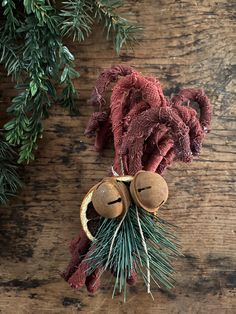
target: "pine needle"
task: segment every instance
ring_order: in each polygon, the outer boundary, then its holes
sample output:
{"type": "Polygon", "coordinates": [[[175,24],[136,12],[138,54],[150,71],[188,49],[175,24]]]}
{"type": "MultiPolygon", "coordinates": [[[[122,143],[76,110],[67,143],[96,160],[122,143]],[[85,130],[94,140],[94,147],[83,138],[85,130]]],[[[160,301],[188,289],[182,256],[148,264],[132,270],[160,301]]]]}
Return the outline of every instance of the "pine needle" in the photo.
{"type": "Polygon", "coordinates": [[[17,192],[20,187],[21,187],[21,183],[16,169],[16,162],[15,164],[16,155],[14,151],[10,145],[2,139],[0,137],[0,205],[5,205],[10,197],[14,196],[17,192]]]}
{"type": "Polygon", "coordinates": [[[106,270],[110,270],[116,277],[112,295],[114,296],[116,291],[123,292],[125,302],[126,298],[126,281],[131,275],[133,268],[139,273],[148,289],[151,293],[149,276],[159,287],[170,289],[174,286],[174,281],[173,277],[174,271],[172,264],[173,258],[181,255],[178,244],[176,244],[176,237],[173,231],[174,227],[163,220],[143,210],[132,205],[129,209],[125,218],[122,222],[118,219],[104,219],[98,230],[94,240],[92,244],[93,248],[87,260],[89,264],[89,269],[88,273],[92,273],[97,268],[101,268],[103,273],[106,270]],[[138,214],[139,219],[137,219],[137,210],[138,214]],[[140,226],[142,230],[140,233],[140,226]]]}

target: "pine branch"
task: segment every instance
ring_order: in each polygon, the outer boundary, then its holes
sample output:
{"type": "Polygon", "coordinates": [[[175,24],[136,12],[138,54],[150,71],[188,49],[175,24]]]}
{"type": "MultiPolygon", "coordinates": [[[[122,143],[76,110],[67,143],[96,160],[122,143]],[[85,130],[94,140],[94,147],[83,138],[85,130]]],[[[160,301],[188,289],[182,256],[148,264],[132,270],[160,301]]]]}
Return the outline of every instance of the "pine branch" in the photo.
{"type": "Polygon", "coordinates": [[[0,36],[0,64],[3,64],[7,71],[7,74],[13,76],[15,80],[19,80],[18,79],[21,74],[23,65],[22,64],[20,57],[21,53],[20,50],[21,50],[19,46],[18,47],[14,46],[14,45],[11,40],[7,39],[3,36],[4,32],[2,28],[0,28],[0,33],[1,31],[2,36],[0,36]]]}
{"type": "Polygon", "coordinates": [[[73,79],[78,78],[80,76],[79,72],[75,70],[73,60],[74,62],[74,57],[70,52],[68,48],[60,43],[59,48],[59,61],[60,59],[59,67],[63,69],[63,70],[60,77],[60,84],[64,85],[64,87],[60,96],[59,97],[60,104],[64,107],[69,109],[71,113],[72,112],[77,112],[76,107],[74,103],[74,100],[77,95],[77,92],[75,88],[73,83],[73,79]]]}
{"type": "Polygon", "coordinates": [[[107,39],[111,35],[113,36],[114,44],[115,49],[118,54],[123,46],[126,45],[133,44],[136,40],[137,35],[142,28],[131,24],[128,20],[115,13],[115,9],[122,5],[123,1],[116,0],[112,1],[104,0],[94,0],[94,7],[95,17],[98,17],[99,20],[102,21],[107,31],[107,39]]]}
{"type": "Polygon", "coordinates": [[[146,285],[149,286],[147,272],[149,268],[151,278],[157,285],[167,289],[171,289],[174,283],[173,276],[174,270],[172,265],[172,261],[175,256],[181,255],[173,227],[163,220],[155,216],[140,208],[138,210],[142,232],[140,232],[140,226],[137,220],[136,211],[136,207],[132,204],[113,242],[113,236],[120,222],[120,219],[103,219],[92,244],[92,249],[87,261],[89,265],[89,269],[88,274],[91,274],[97,267],[103,270],[110,269],[116,278],[113,293],[113,297],[116,289],[124,292],[124,301],[126,298],[126,279],[130,276],[133,268],[142,277],[146,285]],[[143,244],[142,233],[145,240],[147,253],[143,244]],[[109,253],[112,248],[112,254],[109,253]]]}
{"type": "MultiPolygon", "coordinates": [[[[51,6],[50,1],[40,0],[24,0],[23,2],[25,10],[28,15],[32,13],[34,13],[35,17],[37,18],[40,25],[47,24],[50,29],[51,20],[52,16],[51,15],[52,12],[55,13],[55,9],[51,6]]],[[[57,30],[53,28],[56,32],[57,30]]],[[[52,23],[52,27],[54,26],[52,23]]]]}
{"type": "Polygon", "coordinates": [[[18,190],[21,186],[21,183],[19,179],[18,173],[17,173],[15,160],[16,158],[16,154],[11,146],[5,141],[0,137],[0,205],[5,205],[10,197],[15,196],[18,190]]]}
{"type": "Polygon", "coordinates": [[[21,45],[16,45],[14,42],[16,35],[16,31],[20,24],[20,22],[16,16],[15,18],[16,11],[16,7],[14,1],[10,0],[3,0],[2,3],[3,10],[3,14],[6,18],[5,22],[0,28],[0,64],[4,64],[7,71],[8,75],[13,75],[14,79],[18,79],[19,76],[22,70],[21,57],[20,59],[21,51],[21,45]]]}
{"type": "Polygon", "coordinates": [[[91,27],[93,23],[92,17],[90,16],[92,11],[91,1],[81,0],[70,0],[63,3],[63,8],[61,11],[60,16],[63,17],[61,28],[63,36],[73,35],[73,40],[77,40],[80,42],[84,40],[91,32],[91,27]]]}
{"type": "Polygon", "coordinates": [[[94,21],[94,17],[101,21],[104,25],[107,31],[107,39],[111,35],[114,39],[114,44],[116,52],[119,53],[122,47],[125,45],[131,44],[136,41],[136,37],[139,32],[141,28],[131,24],[128,20],[115,13],[115,10],[123,4],[123,1],[117,0],[112,1],[102,0],[89,1],[87,0],[70,0],[63,3],[64,7],[61,11],[60,16],[63,17],[61,28],[62,34],[68,36],[72,36],[74,40],[83,41],[91,32],[91,28],[94,21]]]}
{"type": "Polygon", "coordinates": [[[2,33],[8,36],[9,37],[15,37],[15,34],[16,30],[20,24],[19,20],[17,19],[15,15],[16,11],[16,7],[14,1],[12,0],[1,0],[3,9],[4,7],[3,16],[7,17],[6,18],[6,22],[2,31],[2,33]]]}

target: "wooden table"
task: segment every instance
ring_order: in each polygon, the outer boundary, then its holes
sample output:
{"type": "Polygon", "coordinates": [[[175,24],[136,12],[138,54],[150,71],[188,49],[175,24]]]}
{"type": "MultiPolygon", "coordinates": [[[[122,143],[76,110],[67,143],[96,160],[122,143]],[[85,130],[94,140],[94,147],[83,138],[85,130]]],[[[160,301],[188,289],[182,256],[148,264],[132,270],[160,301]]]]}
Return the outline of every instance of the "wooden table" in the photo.
{"type": "MultiPolygon", "coordinates": [[[[82,45],[75,43],[69,45],[76,57],[76,64],[81,73],[81,78],[75,83],[80,93],[78,103],[80,116],[71,116],[58,106],[51,110],[51,116],[45,123],[44,138],[40,141],[36,161],[22,170],[25,186],[20,195],[10,203],[8,207],[0,209],[0,312],[5,314],[18,313],[76,313],[80,311],[87,313],[127,313],[132,314],[181,313],[236,313],[235,289],[236,285],[236,216],[235,211],[236,139],[236,112],[233,75],[235,74],[235,26],[233,1],[221,0],[183,1],[164,0],[160,1],[149,0],[145,1],[127,1],[124,11],[129,13],[131,19],[144,26],[144,32],[139,46],[135,46],[135,51],[123,51],[119,59],[113,51],[111,42],[107,42],[100,27],[96,27],[92,36],[82,45]],[[211,132],[205,140],[201,156],[191,164],[176,164],[166,171],[165,176],[170,188],[170,199],[162,211],[162,216],[178,225],[180,229],[179,234],[185,256],[177,261],[176,288],[169,293],[154,288],[153,293],[156,301],[151,300],[141,282],[129,289],[127,303],[123,304],[122,296],[117,296],[112,301],[108,274],[100,291],[94,295],[88,294],[85,289],[74,291],[60,278],[59,273],[68,263],[68,242],[78,232],[80,203],[87,190],[107,173],[113,159],[113,149],[106,149],[100,157],[93,149],[93,140],[86,138],[83,134],[87,121],[94,109],[86,103],[97,76],[102,69],[121,62],[132,66],[146,74],[159,77],[167,95],[175,94],[182,87],[203,87],[214,105],[214,117],[211,132]]],[[[1,80],[2,108],[8,104],[14,92],[12,82],[4,76],[1,69],[1,80]]]]}

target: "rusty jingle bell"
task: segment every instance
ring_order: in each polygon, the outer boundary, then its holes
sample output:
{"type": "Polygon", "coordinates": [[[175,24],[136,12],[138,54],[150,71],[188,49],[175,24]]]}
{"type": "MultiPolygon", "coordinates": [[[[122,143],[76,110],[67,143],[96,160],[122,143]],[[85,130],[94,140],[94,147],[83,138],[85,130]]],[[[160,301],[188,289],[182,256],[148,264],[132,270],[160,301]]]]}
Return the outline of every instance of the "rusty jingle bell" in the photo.
{"type": "Polygon", "coordinates": [[[168,187],[166,181],[159,174],[148,171],[140,171],[133,177],[129,176],[117,177],[107,177],[95,186],[92,197],[92,203],[97,213],[101,216],[107,218],[114,218],[121,217],[125,214],[132,202],[133,203],[149,212],[155,213],[166,201],[168,197],[168,187]],[[130,185],[128,190],[128,185],[130,185]]]}

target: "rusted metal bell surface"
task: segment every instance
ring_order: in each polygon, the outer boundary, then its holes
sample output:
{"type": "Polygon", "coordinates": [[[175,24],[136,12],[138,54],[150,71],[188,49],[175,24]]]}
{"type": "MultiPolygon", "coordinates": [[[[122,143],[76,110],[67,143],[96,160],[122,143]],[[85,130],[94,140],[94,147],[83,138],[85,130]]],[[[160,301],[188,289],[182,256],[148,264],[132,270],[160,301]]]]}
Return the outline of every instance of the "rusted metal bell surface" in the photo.
{"type": "Polygon", "coordinates": [[[110,178],[106,178],[102,180],[100,184],[99,183],[93,193],[92,197],[92,201],[94,208],[97,212],[99,214],[103,217],[108,218],[115,218],[124,215],[128,208],[131,202],[129,192],[126,186],[123,182],[118,181],[112,177],[110,178]]]}
{"type": "Polygon", "coordinates": [[[168,187],[166,182],[162,176],[156,173],[151,172],[147,171],[139,171],[135,176],[131,183],[130,187],[130,191],[133,199],[137,206],[141,207],[150,212],[156,212],[159,208],[159,207],[165,203],[168,197],[168,187]]]}

